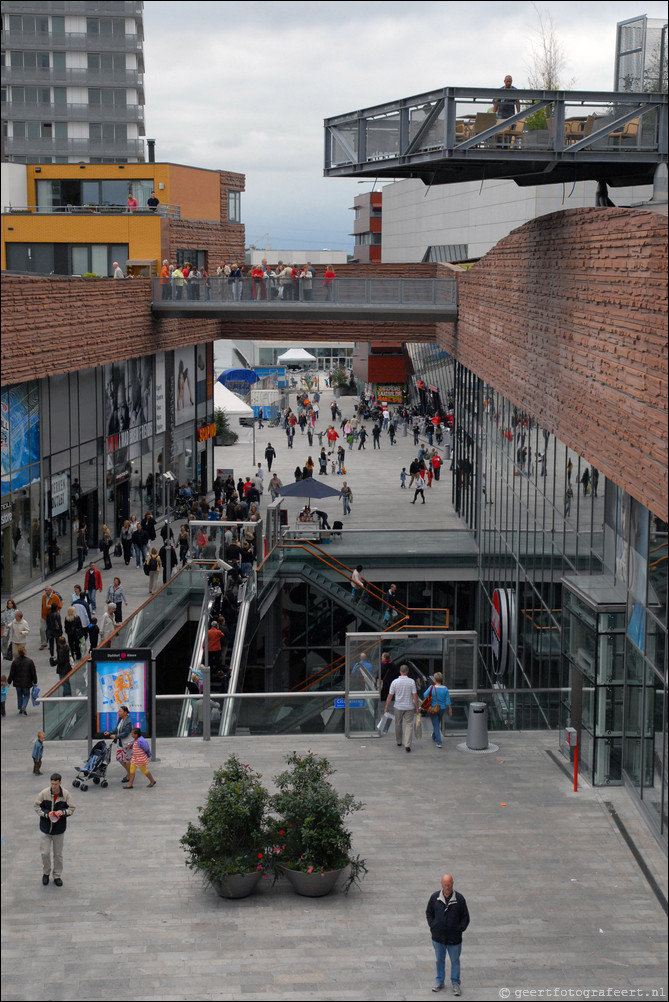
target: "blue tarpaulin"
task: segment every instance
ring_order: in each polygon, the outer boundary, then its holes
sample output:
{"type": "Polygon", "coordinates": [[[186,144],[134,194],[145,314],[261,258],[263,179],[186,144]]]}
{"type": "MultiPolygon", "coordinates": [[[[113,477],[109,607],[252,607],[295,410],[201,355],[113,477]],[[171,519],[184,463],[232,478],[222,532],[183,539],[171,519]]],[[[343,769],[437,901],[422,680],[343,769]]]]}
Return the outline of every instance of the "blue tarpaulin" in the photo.
{"type": "Polygon", "coordinates": [[[240,369],[228,369],[223,371],[219,376],[217,381],[225,385],[232,383],[242,383],[253,384],[261,378],[252,370],[239,368],[240,369]]]}

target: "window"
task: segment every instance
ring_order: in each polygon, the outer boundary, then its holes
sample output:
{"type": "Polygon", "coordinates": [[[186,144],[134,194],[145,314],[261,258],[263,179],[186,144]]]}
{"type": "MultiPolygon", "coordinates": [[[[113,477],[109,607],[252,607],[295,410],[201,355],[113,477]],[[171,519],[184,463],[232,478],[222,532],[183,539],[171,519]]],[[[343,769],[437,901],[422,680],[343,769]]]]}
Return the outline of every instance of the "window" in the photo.
{"type": "Polygon", "coordinates": [[[100,19],[96,18],[86,18],[86,31],[88,35],[96,36],[100,34],[100,19]]]}
{"type": "Polygon", "coordinates": [[[102,140],[102,127],[101,123],[89,123],[89,139],[92,141],[98,142],[102,140]]]}
{"type": "Polygon", "coordinates": [[[54,137],[59,140],[68,139],[68,127],[66,122],[55,122],[54,125],[54,137]]]}
{"type": "Polygon", "coordinates": [[[26,130],[26,123],[21,121],[14,121],[13,126],[13,136],[16,138],[25,138],[26,130]]]}
{"type": "MultiPolygon", "coordinates": [[[[101,64],[101,55],[98,53],[93,53],[89,52],[87,55],[87,66],[89,71],[99,71],[101,64]]],[[[89,91],[89,103],[91,103],[90,100],[90,88],[89,91]]]]}
{"type": "Polygon", "coordinates": [[[64,35],[65,31],[65,18],[62,16],[53,16],[51,19],[51,30],[53,35],[64,35]]]}
{"type": "Polygon", "coordinates": [[[66,70],[66,56],[65,52],[52,52],[52,61],[54,70],[66,70]]]}
{"type": "Polygon", "coordinates": [[[53,98],[54,104],[64,106],[67,104],[67,88],[63,87],[53,87],[53,98]]]}
{"type": "Polygon", "coordinates": [[[241,192],[237,191],[228,191],[228,221],[234,223],[241,223],[241,192]]]}
{"type": "MultiPolygon", "coordinates": [[[[37,88],[38,91],[39,103],[44,104],[51,104],[51,89],[47,87],[48,88],[37,88]]],[[[29,89],[27,87],[26,91],[29,89]]]]}
{"type": "Polygon", "coordinates": [[[37,69],[41,71],[48,71],[50,68],[50,61],[48,52],[40,52],[36,53],[36,57],[37,69]]]}
{"type": "Polygon", "coordinates": [[[102,102],[102,92],[100,88],[88,88],[88,104],[91,106],[100,106],[102,102]]]}

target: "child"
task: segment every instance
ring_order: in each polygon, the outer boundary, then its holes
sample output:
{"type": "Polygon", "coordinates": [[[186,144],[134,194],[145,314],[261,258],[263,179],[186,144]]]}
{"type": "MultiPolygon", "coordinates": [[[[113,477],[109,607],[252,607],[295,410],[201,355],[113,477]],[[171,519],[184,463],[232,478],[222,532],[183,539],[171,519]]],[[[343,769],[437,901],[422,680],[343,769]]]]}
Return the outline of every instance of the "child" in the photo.
{"type": "Polygon", "coordinates": [[[400,475],[401,485],[401,489],[406,489],[406,479],[407,475],[406,468],[402,468],[401,474],[400,475]]]}
{"type": "Polygon", "coordinates": [[[33,772],[36,776],[41,774],[41,767],[43,752],[43,744],[45,740],[45,732],[39,731],[32,750],[32,756],[34,765],[33,768],[33,772]]]}
{"type": "Polygon", "coordinates": [[[97,648],[99,641],[99,635],[100,631],[98,625],[98,619],[93,615],[89,629],[90,649],[97,648]]]}
{"type": "Polygon", "coordinates": [[[6,714],[6,697],[9,690],[9,684],[8,686],[7,676],[3,674],[0,678],[0,686],[1,704],[0,715],[4,717],[6,714]]]}

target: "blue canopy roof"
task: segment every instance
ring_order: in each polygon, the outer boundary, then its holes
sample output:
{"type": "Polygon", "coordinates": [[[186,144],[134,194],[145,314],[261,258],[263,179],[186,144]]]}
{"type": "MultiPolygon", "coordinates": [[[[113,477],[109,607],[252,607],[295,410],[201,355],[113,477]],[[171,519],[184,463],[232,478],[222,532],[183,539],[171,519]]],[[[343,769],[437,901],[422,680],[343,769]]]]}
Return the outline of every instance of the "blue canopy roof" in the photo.
{"type": "Polygon", "coordinates": [[[219,376],[217,381],[224,385],[231,382],[243,382],[253,384],[261,378],[252,370],[239,368],[240,369],[228,369],[223,371],[219,376]]]}

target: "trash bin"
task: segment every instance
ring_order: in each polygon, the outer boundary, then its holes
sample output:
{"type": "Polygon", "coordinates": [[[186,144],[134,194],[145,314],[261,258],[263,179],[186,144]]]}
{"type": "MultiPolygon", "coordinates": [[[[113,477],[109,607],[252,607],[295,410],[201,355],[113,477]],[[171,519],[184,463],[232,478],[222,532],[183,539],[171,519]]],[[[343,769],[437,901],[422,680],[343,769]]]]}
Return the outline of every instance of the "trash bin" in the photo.
{"type": "Polygon", "coordinates": [[[469,706],[469,711],[466,744],[467,748],[471,750],[484,750],[488,748],[487,711],[487,704],[480,702],[472,702],[469,706]]]}

